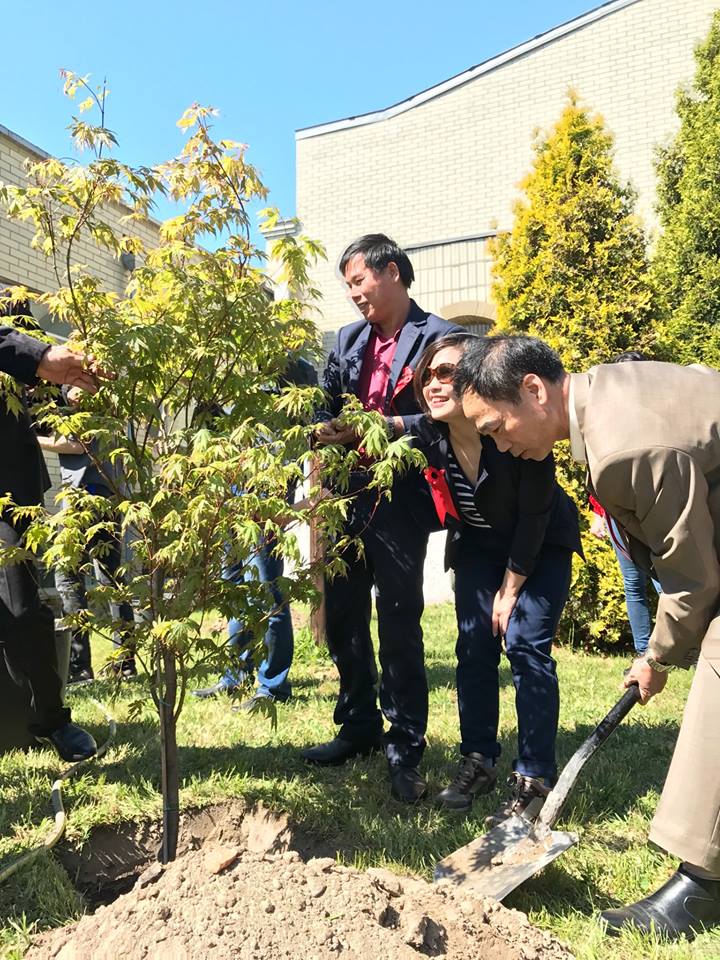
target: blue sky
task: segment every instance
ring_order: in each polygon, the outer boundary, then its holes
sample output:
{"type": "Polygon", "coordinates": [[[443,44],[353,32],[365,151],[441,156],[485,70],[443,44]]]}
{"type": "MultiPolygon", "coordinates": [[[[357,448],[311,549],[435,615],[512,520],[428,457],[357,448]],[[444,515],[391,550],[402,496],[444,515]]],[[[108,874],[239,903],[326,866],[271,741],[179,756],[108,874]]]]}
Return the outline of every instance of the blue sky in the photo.
{"type": "Polygon", "coordinates": [[[147,0],[113,0],[99,4],[36,0],[3,5],[1,21],[4,40],[0,60],[0,123],[52,153],[63,157],[71,153],[66,129],[72,108],[62,95],[61,67],[92,76],[99,84],[106,75],[111,92],[106,123],[120,139],[118,155],[126,162],[152,164],[177,154],[183,139],[174,122],[194,100],[220,109],[216,134],[249,144],[249,159],[260,169],[274,205],[286,216],[294,214],[294,129],[386,107],[599,5],[591,0],[399,0],[344,4],[327,0],[257,0],[252,5],[239,0],[147,0]]]}

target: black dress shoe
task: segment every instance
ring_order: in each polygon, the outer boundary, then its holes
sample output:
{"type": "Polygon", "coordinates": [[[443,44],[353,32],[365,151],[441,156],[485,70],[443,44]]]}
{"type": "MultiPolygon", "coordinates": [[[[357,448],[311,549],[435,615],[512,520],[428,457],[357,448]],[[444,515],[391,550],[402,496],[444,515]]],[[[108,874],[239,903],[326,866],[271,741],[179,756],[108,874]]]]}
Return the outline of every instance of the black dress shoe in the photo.
{"type": "Polygon", "coordinates": [[[332,740],[301,751],[301,757],[308,763],[325,766],[338,766],[357,756],[367,757],[373,752],[382,750],[382,744],[380,740],[368,742],[354,742],[337,737],[332,740]]]}
{"type": "Polygon", "coordinates": [[[391,793],[394,798],[402,802],[411,804],[416,803],[425,797],[427,793],[427,784],[417,767],[405,766],[398,764],[390,764],[389,768],[391,783],[391,793]]]}
{"type": "Polygon", "coordinates": [[[647,934],[652,930],[669,939],[676,939],[683,935],[690,939],[704,930],[720,924],[720,880],[709,880],[690,875],[682,865],[659,890],[647,897],[624,908],[602,912],[600,917],[609,935],[619,935],[623,927],[633,928],[647,934]]]}
{"type": "Polygon", "coordinates": [[[92,736],[82,728],[71,722],[67,722],[48,734],[41,736],[37,736],[37,739],[53,746],[61,758],[67,762],[76,762],[87,759],[95,755],[97,751],[97,746],[92,736]]]}

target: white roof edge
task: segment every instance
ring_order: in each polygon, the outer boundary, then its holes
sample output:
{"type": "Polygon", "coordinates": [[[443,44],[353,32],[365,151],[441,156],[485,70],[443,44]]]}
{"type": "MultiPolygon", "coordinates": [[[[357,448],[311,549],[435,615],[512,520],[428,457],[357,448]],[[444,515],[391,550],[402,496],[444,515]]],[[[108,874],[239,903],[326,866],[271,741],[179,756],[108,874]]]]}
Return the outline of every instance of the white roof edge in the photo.
{"type": "Polygon", "coordinates": [[[294,133],[297,141],[382,121],[407,111],[446,93],[558,39],[587,26],[641,0],[610,0],[606,3],[543,33],[449,79],[382,110],[299,129],[294,133]]]}
{"type": "Polygon", "coordinates": [[[44,150],[27,140],[0,123],[0,134],[11,140],[24,149],[36,155],[42,159],[49,159],[51,155],[44,150]]]}

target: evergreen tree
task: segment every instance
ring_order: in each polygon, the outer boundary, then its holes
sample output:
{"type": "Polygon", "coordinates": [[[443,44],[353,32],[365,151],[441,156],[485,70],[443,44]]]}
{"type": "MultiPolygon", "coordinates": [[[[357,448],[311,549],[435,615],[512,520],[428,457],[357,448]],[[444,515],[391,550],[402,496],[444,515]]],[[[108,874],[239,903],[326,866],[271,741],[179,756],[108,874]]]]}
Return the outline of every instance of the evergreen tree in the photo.
{"type": "MultiPolygon", "coordinates": [[[[493,294],[498,308],[497,331],[527,333],[541,337],[558,351],[568,371],[579,371],[609,360],[626,349],[650,349],[652,343],[651,298],[644,232],[633,211],[635,195],[630,186],[620,182],[613,165],[613,139],[599,116],[591,116],[572,92],[555,128],[536,142],[533,167],[522,183],[523,195],[515,205],[513,231],[497,236],[492,249],[495,258],[493,294]]],[[[584,641],[617,639],[626,624],[622,582],[611,547],[590,535],[584,472],[571,461],[568,450],[560,448],[556,455],[559,479],[580,507],[586,563],[575,565],[574,580],[563,624],[565,631],[584,641]]]]}
{"type": "Polygon", "coordinates": [[[714,17],[708,38],[696,50],[697,69],[693,83],[678,93],[677,100],[680,127],[673,143],[658,152],[658,211],[663,232],[659,240],[653,267],[660,317],[658,328],[659,347],[666,358],[681,363],[703,362],[715,367],[720,366],[720,216],[720,14],[719,10],[714,17]]]}

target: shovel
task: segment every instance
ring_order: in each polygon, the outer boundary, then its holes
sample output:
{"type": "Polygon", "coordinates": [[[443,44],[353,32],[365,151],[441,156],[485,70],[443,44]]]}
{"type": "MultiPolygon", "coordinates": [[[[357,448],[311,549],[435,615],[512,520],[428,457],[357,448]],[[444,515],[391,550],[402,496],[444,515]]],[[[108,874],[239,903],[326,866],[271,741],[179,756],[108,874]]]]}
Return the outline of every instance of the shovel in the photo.
{"type": "Polygon", "coordinates": [[[499,901],[577,842],[579,838],[576,833],[552,830],[583,766],[616,728],[640,698],[638,686],[632,685],[565,765],[555,786],[548,796],[535,823],[519,815],[513,815],[480,837],[452,853],[437,864],[434,873],[434,881],[447,880],[471,890],[481,896],[492,897],[499,901]]]}

